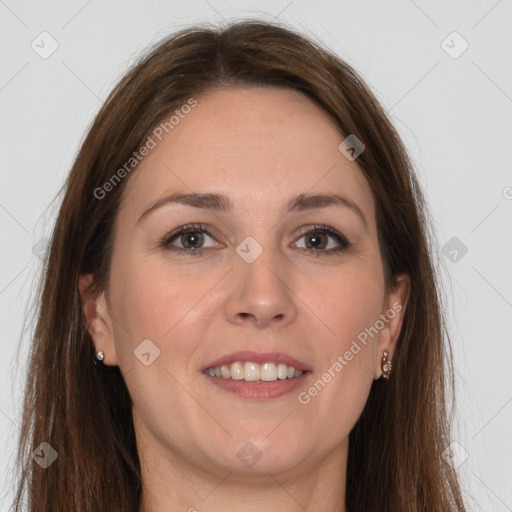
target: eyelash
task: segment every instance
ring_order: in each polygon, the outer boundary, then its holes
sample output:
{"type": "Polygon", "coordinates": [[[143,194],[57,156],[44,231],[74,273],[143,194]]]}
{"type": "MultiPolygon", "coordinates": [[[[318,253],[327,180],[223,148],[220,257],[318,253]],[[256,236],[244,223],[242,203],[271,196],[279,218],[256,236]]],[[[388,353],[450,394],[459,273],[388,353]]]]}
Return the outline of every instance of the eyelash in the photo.
{"type": "MultiPolygon", "coordinates": [[[[179,227],[169,234],[165,235],[159,242],[158,246],[163,249],[185,254],[189,256],[200,256],[207,248],[190,249],[178,247],[171,247],[170,243],[183,234],[199,232],[203,232],[212,238],[214,238],[207,226],[202,224],[190,224],[179,227]]],[[[299,234],[299,239],[309,234],[319,231],[326,233],[334,239],[340,244],[337,248],[326,250],[309,248],[301,249],[318,258],[321,254],[328,256],[334,255],[344,251],[350,247],[351,243],[347,240],[345,236],[340,233],[336,230],[325,225],[316,224],[308,227],[299,234]]]]}

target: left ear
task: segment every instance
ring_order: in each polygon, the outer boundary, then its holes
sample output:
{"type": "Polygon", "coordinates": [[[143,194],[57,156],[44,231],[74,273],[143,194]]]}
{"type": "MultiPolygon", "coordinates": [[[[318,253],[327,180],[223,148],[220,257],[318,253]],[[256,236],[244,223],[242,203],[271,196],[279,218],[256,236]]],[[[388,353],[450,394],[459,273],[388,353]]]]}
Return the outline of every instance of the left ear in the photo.
{"type": "Polygon", "coordinates": [[[380,331],[377,343],[377,349],[375,369],[375,379],[380,378],[382,374],[381,361],[385,350],[389,351],[389,359],[393,360],[397,342],[400,334],[407,305],[410,289],[410,279],[409,275],[404,273],[396,276],[396,283],[392,290],[388,293],[384,302],[384,308],[380,317],[385,325],[380,331]]]}

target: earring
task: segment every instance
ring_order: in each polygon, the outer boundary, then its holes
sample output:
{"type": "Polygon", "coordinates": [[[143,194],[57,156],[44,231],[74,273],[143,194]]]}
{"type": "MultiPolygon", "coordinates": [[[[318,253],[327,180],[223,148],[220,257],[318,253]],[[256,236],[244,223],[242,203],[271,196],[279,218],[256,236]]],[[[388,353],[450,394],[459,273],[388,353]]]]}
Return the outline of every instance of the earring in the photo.
{"type": "Polygon", "coordinates": [[[95,354],[94,358],[93,356],[93,362],[96,367],[103,372],[108,372],[106,373],[114,372],[118,371],[118,368],[115,364],[114,366],[104,364],[104,352],[102,351],[98,351],[95,354]]]}
{"type": "Polygon", "coordinates": [[[382,374],[382,378],[387,379],[385,380],[389,379],[390,374],[392,370],[392,362],[389,358],[389,352],[390,351],[386,350],[383,353],[383,357],[381,362],[382,374]]]}
{"type": "Polygon", "coordinates": [[[97,351],[94,359],[93,360],[94,364],[97,366],[99,366],[103,367],[104,365],[103,361],[104,359],[104,355],[103,351],[97,351]]]}

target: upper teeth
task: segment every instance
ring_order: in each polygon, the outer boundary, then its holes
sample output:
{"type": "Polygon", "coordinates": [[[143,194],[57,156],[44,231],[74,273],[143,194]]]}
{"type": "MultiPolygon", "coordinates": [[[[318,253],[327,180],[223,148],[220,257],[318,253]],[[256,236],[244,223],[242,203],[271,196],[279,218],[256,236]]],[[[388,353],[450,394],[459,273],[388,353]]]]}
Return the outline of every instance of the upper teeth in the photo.
{"type": "Polygon", "coordinates": [[[294,378],[299,377],[305,372],[296,369],[283,363],[276,364],[271,362],[262,364],[251,362],[234,362],[229,365],[223,365],[219,367],[212,367],[205,370],[209,375],[215,377],[230,378],[235,380],[258,381],[275,381],[278,379],[294,378]]]}

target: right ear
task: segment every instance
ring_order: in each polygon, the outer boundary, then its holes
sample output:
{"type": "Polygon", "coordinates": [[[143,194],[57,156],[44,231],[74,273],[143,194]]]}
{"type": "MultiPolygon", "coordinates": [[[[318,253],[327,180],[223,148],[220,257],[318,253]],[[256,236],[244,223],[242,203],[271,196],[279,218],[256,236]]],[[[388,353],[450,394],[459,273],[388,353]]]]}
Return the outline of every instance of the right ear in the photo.
{"type": "Polygon", "coordinates": [[[93,341],[95,348],[95,352],[101,350],[104,354],[103,364],[111,366],[117,365],[117,358],[115,350],[113,324],[108,309],[105,291],[95,290],[93,274],[86,274],[79,277],[79,291],[81,299],[82,311],[82,319],[93,341]]]}

